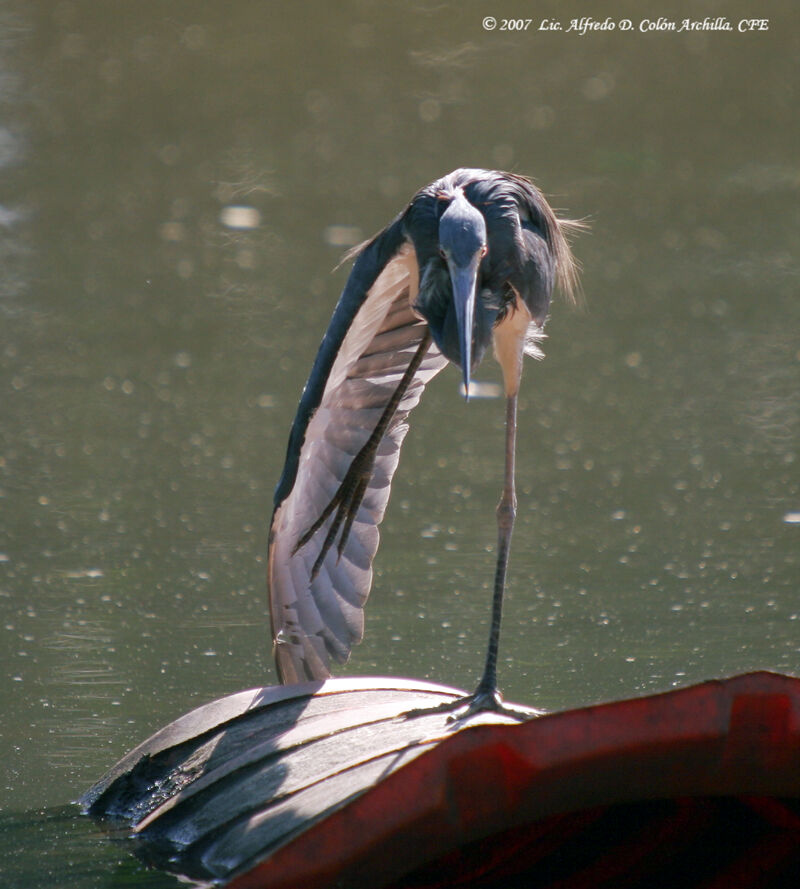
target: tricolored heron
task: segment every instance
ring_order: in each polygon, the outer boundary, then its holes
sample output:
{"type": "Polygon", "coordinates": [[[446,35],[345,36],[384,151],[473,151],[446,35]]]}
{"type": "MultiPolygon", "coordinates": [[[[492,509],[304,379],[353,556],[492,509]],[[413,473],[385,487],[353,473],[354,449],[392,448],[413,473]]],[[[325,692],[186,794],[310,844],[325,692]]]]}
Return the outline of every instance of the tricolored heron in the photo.
{"type": "Polygon", "coordinates": [[[363,634],[363,608],[370,590],[378,534],[407,426],[406,419],[428,383],[450,360],[461,368],[467,398],[471,374],[491,341],[502,370],[506,400],[505,477],[497,512],[498,542],[489,645],[483,674],[469,705],[470,711],[502,707],[496,677],[500,624],[510,541],[516,510],[514,475],[517,399],[524,353],[541,356],[538,347],[555,283],[570,297],[576,285],[576,267],[565,235],[574,224],[557,217],[538,188],[519,174],[461,168],[421,189],[391,224],[351,253],[357,258],[323,339],[292,425],[284,469],[276,490],[270,531],[268,575],[276,663],[282,683],[328,678],[330,660],[344,663],[363,634]]]}

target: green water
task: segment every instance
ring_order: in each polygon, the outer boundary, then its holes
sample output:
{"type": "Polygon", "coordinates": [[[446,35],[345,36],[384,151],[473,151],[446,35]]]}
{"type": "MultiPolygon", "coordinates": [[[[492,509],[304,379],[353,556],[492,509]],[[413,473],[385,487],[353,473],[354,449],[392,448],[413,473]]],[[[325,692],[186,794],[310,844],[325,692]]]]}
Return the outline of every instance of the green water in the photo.
{"type": "MultiPolygon", "coordinates": [[[[508,698],[553,709],[655,691],[758,667],[800,673],[800,477],[800,305],[798,283],[800,16],[790,2],[710,4],[709,15],[769,17],[767,32],[538,32],[540,18],[568,19],[560,5],[450,3],[98,2],[0,2],[0,607],[3,764],[0,863],[4,887],[173,886],[173,879],[146,872],[65,806],[131,746],[197,703],[273,680],[264,589],[266,524],[297,399],[347,270],[332,271],[347,244],[383,226],[419,186],[460,165],[508,168],[533,176],[558,207],[592,226],[574,245],[583,266],[584,309],[555,303],[543,362],[526,367],[520,417],[518,511],[501,657],[501,683],[508,698]],[[536,16],[525,33],[486,31],[480,23],[487,16],[536,16]],[[250,207],[248,229],[231,228],[230,207],[250,207]]],[[[434,381],[414,415],[382,534],[365,640],[343,673],[410,675],[470,688],[478,675],[485,642],[502,458],[502,403],[458,398],[458,374],[450,368],[434,381]]],[[[590,6],[595,17],[643,19],[640,4],[590,6]]],[[[488,359],[478,377],[496,382],[499,373],[488,359]]],[[[672,3],[656,14],[680,21],[685,15],[672,3]]]]}

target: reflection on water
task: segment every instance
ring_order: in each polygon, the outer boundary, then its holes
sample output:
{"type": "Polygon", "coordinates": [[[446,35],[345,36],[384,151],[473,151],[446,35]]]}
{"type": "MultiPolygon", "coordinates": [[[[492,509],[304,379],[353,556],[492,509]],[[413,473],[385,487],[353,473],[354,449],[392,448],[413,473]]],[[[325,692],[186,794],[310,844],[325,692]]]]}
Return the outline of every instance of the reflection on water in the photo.
{"type": "MultiPolygon", "coordinates": [[[[277,29],[269,5],[237,0],[222,7],[144,2],[126,7],[69,0],[0,6],[0,483],[0,619],[5,749],[5,803],[18,812],[66,804],[132,745],[196,703],[273,679],[264,588],[265,528],[296,402],[347,269],[331,272],[346,248],[385,224],[419,186],[459,165],[498,166],[532,174],[559,208],[592,224],[574,247],[584,266],[585,312],[554,305],[543,362],[527,366],[520,415],[519,512],[512,556],[500,680],[509,698],[554,708],[659,689],[755,667],[800,670],[798,563],[800,364],[797,250],[797,15],[791,3],[769,3],[770,31],[756,35],[487,34],[460,4],[373,7],[360,2],[283,12],[277,29]]],[[[365,638],[347,671],[405,674],[471,687],[484,649],[502,458],[502,405],[492,397],[462,402],[457,374],[445,371],[431,386],[412,419],[383,532],[365,638]]],[[[45,832],[76,866],[74,886],[100,885],[108,851],[77,839],[83,827],[31,817],[4,825],[5,848],[30,846],[20,885],[35,886],[37,836],[45,832]]],[[[499,374],[487,360],[477,381],[491,390],[499,374]]],[[[129,883],[150,886],[143,872],[130,870],[129,883]]]]}

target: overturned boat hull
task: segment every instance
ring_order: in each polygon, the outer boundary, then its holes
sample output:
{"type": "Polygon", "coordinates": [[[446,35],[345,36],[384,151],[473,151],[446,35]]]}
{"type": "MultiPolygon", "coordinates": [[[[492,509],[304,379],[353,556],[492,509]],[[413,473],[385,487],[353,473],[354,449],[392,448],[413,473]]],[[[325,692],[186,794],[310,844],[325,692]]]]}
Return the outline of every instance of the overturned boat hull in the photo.
{"type": "Polygon", "coordinates": [[[209,703],[165,727],[122,760],[80,800],[89,815],[134,832],[134,851],[147,862],[197,882],[246,889],[311,887],[454,886],[768,886],[800,885],[800,679],[770,673],[754,673],[656,695],[538,716],[522,722],[490,712],[453,722],[451,709],[464,692],[424,682],[365,678],[250,690],[209,703]]]}

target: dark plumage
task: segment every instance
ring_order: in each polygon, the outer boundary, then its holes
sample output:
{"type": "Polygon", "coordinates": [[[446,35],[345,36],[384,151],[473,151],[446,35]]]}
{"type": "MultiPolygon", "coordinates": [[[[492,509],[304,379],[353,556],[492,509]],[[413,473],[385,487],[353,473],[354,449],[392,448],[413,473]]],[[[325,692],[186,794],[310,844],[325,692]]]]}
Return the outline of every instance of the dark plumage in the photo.
{"type": "Polygon", "coordinates": [[[571,297],[577,276],[565,233],[573,224],[557,218],[538,189],[521,175],[461,168],[421,189],[403,212],[371,240],[353,252],[356,260],[313,365],[291,431],[285,466],[276,491],[270,534],[269,573],[271,611],[279,675],[284,682],[327,677],[330,657],[342,663],[363,633],[363,608],[371,583],[371,565],[378,543],[377,526],[382,519],[409,412],[417,403],[426,383],[449,361],[461,367],[467,393],[471,374],[492,341],[503,371],[507,400],[506,484],[498,513],[500,536],[490,655],[475,707],[499,702],[493,678],[505,566],[513,517],[513,459],[516,399],[524,351],[535,355],[555,282],[571,297]]]}

